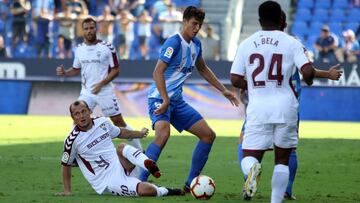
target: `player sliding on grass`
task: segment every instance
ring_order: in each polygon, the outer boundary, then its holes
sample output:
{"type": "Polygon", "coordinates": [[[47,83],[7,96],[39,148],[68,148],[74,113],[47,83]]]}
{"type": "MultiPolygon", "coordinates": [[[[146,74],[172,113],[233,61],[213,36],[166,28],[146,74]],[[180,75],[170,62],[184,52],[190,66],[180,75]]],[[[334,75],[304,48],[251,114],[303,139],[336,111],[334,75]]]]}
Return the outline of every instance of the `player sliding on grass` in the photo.
{"type": "Polygon", "coordinates": [[[61,160],[64,191],[56,195],[71,195],[71,168],[75,160],[84,176],[98,194],[110,193],[114,195],[123,196],[152,196],[183,195],[182,189],[172,189],[153,185],[147,182],[142,182],[137,178],[132,176],[135,166],[140,167],[154,175],[157,178],[161,176],[160,171],[155,162],[149,158],[139,150],[131,146],[122,143],[115,148],[111,138],[141,138],[146,137],[148,133],[148,129],[144,128],[140,131],[135,131],[117,127],[103,117],[94,119],[90,117],[92,112],[86,103],[82,100],[73,102],[70,106],[70,113],[75,125],[70,134],[66,139],[64,145],[64,152],[61,160]]]}
{"type": "Polygon", "coordinates": [[[239,88],[248,90],[249,98],[249,102],[247,110],[245,134],[243,140],[243,158],[241,162],[241,166],[245,176],[248,176],[243,189],[245,199],[253,197],[257,189],[258,178],[261,173],[261,162],[264,152],[273,146],[275,153],[275,164],[272,179],[272,186],[271,203],[278,203],[282,202],[289,178],[289,157],[292,150],[297,147],[298,139],[298,101],[296,97],[296,93],[293,89],[291,78],[297,67],[303,75],[303,79],[308,85],[312,85],[315,74],[315,70],[312,64],[307,58],[303,45],[298,41],[284,32],[280,31],[282,25],[281,20],[281,7],[277,2],[271,1],[266,1],[259,6],[259,19],[262,30],[255,33],[241,43],[238,48],[236,56],[231,69],[231,81],[234,86],[239,88]]]}
{"type": "MultiPolygon", "coordinates": [[[[56,72],[58,76],[62,76],[69,77],[81,74],[82,83],[82,87],[79,100],[84,100],[89,106],[92,111],[98,105],[99,105],[104,116],[109,117],[116,126],[131,129],[131,127],[125,123],[121,113],[121,109],[117,98],[113,90],[111,81],[119,74],[120,68],[115,49],[111,43],[97,39],[96,32],[97,32],[96,21],[91,18],[86,18],[82,23],[82,27],[84,34],[84,42],[78,45],[75,51],[75,55],[73,65],[73,67],[65,70],[62,65],[56,68],[56,72]]],[[[139,139],[129,139],[130,144],[142,151],[142,147],[139,139]]]]}
{"type": "MultiPolygon", "coordinates": [[[[292,189],[296,174],[297,168],[297,154],[294,148],[291,152],[289,159],[289,182],[284,195],[284,198],[288,200],[294,200],[297,198],[292,194],[292,189]]],[[[337,65],[332,67],[327,71],[315,69],[315,78],[326,78],[332,80],[339,80],[342,74],[342,71],[335,69],[339,66],[337,65]]],[[[300,100],[301,88],[301,82],[299,72],[296,68],[296,70],[292,77],[292,81],[298,100],[300,100]]],[[[238,149],[238,160],[241,168],[241,161],[243,157],[242,146],[242,141],[244,134],[246,121],[245,119],[241,132],[239,140],[238,149]]],[[[248,95],[247,90],[240,90],[240,99],[245,106],[246,107],[248,103],[248,95]]],[[[282,10],[282,25],[280,29],[283,32],[287,26],[286,19],[286,15],[282,10]]],[[[248,200],[251,197],[247,197],[248,200]]],[[[248,177],[245,177],[245,181],[246,179],[248,177]]]]}
{"type": "MultiPolygon", "coordinates": [[[[170,123],[180,132],[185,130],[195,135],[200,139],[197,144],[193,152],[191,168],[184,187],[185,191],[189,191],[189,186],[193,178],[199,175],[206,163],[213,143],[215,138],[215,133],[208,125],[201,115],[187,103],[183,100],[182,93],[182,87],[184,82],[196,67],[202,77],[223,94],[233,105],[238,106],[239,102],[233,94],[222,85],[214,74],[206,64],[202,56],[202,49],[200,41],[196,36],[202,26],[205,15],[204,11],[189,5],[185,10],[183,14],[183,27],[180,33],[178,33],[168,38],[162,46],[160,55],[153,74],[154,82],[149,90],[148,101],[149,114],[152,121],[152,125],[155,130],[155,139],[148,147],[146,151],[146,155],[153,160],[157,161],[170,135],[170,123]]],[[[140,179],[147,180],[149,174],[144,171],[140,179]]]]}

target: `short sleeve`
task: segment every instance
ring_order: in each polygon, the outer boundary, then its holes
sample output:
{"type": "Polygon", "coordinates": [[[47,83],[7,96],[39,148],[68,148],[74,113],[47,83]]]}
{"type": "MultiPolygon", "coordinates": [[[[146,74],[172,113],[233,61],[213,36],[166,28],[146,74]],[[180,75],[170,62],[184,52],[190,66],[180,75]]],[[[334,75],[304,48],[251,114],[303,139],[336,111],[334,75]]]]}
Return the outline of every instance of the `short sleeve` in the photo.
{"type": "Polygon", "coordinates": [[[79,48],[76,48],[75,53],[73,64],[73,67],[79,69],[81,68],[81,65],[78,55],[79,48]]]}
{"type": "Polygon", "coordinates": [[[115,138],[118,137],[121,131],[120,128],[114,125],[109,121],[107,119],[106,124],[109,130],[109,135],[110,133],[111,138],[115,138]]]}
{"type": "Polygon", "coordinates": [[[178,50],[180,46],[178,41],[174,38],[176,37],[170,37],[172,38],[168,38],[164,43],[161,48],[160,55],[159,54],[159,59],[168,64],[169,64],[172,59],[176,54],[176,50],[178,50]]]}
{"type": "Polygon", "coordinates": [[[63,154],[61,160],[61,164],[64,165],[68,166],[72,166],[75,161],[76,155],[76,150],[77,152],[75,140],[78,135],[81,132],[75,128],[74,129],[69,135],[64,142],[64,147],[63,154]]]}
{"type": "Polygon", "coordinates": [[[233,74],[245,76],[246,71],[246,67],[245,65],[246,63],[243,55],[242,52],[243,49],[241,48],[243,47],[241,43],[238,48],[236,53],[235,58],[232,64],[230,73],[233,74]]]}
{"type": "Polygon", "coordinates": [[[111,43],[107,42],[106,45],[108,49],[109,53],[108,55],[108,59],[109,67],[112,68],[118,66],[119,66],[118,60],[115,48],[114,47],[111,43]]]}
{"type": "Polygon", "coordinates": [[[295,40],[292,51],[293,51],[294,61],[296,67],[301,70],[302,67],[307,64],[311,63],[308,58],[306,54],[306,49],[299,41],[295,40]]]}

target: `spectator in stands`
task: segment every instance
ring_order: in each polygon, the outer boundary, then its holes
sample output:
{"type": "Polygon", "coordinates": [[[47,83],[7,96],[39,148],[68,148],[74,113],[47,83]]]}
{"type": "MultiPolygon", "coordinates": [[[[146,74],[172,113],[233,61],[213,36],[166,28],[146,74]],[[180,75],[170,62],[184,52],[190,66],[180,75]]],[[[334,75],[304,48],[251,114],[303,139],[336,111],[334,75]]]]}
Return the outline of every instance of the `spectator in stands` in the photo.
{"type": "Polygon", "coordinates": [[[160,14],[161,13],[166,11],[167,10],[167,6],[171,4],[172,3],[171,0],[157,0],[153,5],[151,9],[151,15],[154,19],[154,21],[157,21],[160,14]]]}
{"type": "Polygon", "coordinates": [[[144,9],[145,0],[127,0],[127,1],[129,5],[128,9],[133,16],[138,17],[144,9]]]}
{"type": "Polygon", "coordinates": [[[103,12],[104,13],[97,18],[98,24],[98,38],[104,41],[106,41],[112,43],[113,39],[113,30],[115,17],[111,14],[111,11],[109,6],[105,6],[103,12]]]}
{"type": "Polygon", "coordinates": [[[129,49],[134,38],[134,32],[133,25],[136,20],[132,14],[127,10],[120,10],[117,19],[119,30],[118,41],[118,45],[119,55],[121,59],[128,59],[129,55],[129,49]]]}
{"type": "Polygon", "coordinates": [[[355,8],[359,8],[360,6],[360,0],[350,0],[350,7],[355,8]]]}
{"type": "Polygon", "coordinates": [[[57,46],[55,52],[56,52],[55,57],[59,59],[64,59],[66,55],[65,45],[64,38],[62,35],[58,35],[57,44],[57,46]]]}
{"type": "Polygon", "coordinates": [[[151,35],[151,26],[152,18],[149,14],[147,10],[143,10],[138,19],[138,24],[139,22],[138,29],[138,36],[139,38],[141,55],[143,59],[148,59],[148,53],[147,44],[148,40],[151,35]]]}
{"type": "Polygon", "coordinates": [[[219,36],[213,32],[215,31],[211,25],[207,25],[205,29],[206,29],[204,35],[200,38],[204,47],[206,47],[207,48],[202,50],[202,55],[204,59],[206,59],[219,60],[220,58],[219,36]]]}
{"type": "Polygon", "coordinates": [[[11,4],[10,9],[12,16],[13,14],[12,31],[12,47],[15,48],[15,46],[19,40],[22,41],[26,41],[26,18],[31,8],[30,2],[25,0],[16,0],[11,4]]]}
{"type": "Polygon", "coordinates": [[[64,6],[63,7],[63,8],[67,7],[70,11],[70,13],[72,13],[76,15],[77,16],[81,14],[82,12],[83,14],[83,10],[88,10],[86,3],[84,0],[70,0],[66,1],[63,2],[66,2],[64,6]]]}
{"type": "Polygon", "coordinates": [[[360,57],[360,48],[359,43],[356,39],[355,37],[355,33],[350,29],[347,30],[342,33],[342,34],[344,38],[344,42],[342,44],[341,48],[343,55],[344,61],[347,62],[351,63],[353,62],[360,61],[359,59],[360,57]]]}
{"type": "Polygon", "coordinates": [[[66,6],[63,12],[59,13],[55,16],[55,20],[58,20],[59,22],[59,30],[58,34],[63,36],[64,38],[64,42],[66,53],[66,58],[71,58],[72,41],[74,40],[75,36],[75,24],[76,14],[71,11],[69,7],[66,6]]]}
{"type": "Polygon", "coordinates": [[[171,4],[167,5],[167,10],[159,14],[159,22],[162,22],[163,28],[163,30],[162,35],[163,39],[167,39],[170,36],[180,31],[181,23],[183,19],[183,16],[181,12],[177,11],[175,6],[174,4],[171,4]]]}
{"type": "Polygon", "coordinates": [[[4,42],[4,39],[2,35],[0,35],[0,58],[5,57],[7,56],[4,42]]]}
{"type": "Polygon", "coordinates": [[[337,47],[337,40],[330,34],[330,30],[329,26],[325,25],[324,25],[321,30],[321,34],[319,38],[316,41],[314,45],[315,50],[317,51],[317,55],[316,60],[319,60],[323,62],[332,63],[336,63],[337,61],[337,59],[335,55],[335,50],[337,47]]]}
{"type": "Polygon", "coordinates": [[[54,19],[54,7],[55,5],[53,0],[44,1],[40,0],[34,0],[33,3],[32,16],[35,23],[35,26],[34,24],[36,35],[35,33],[36,39],[36,53],[38,57],[50,57],[50,35],[51,35],[49,27],[50,25],[50,21],[54,19]]]}

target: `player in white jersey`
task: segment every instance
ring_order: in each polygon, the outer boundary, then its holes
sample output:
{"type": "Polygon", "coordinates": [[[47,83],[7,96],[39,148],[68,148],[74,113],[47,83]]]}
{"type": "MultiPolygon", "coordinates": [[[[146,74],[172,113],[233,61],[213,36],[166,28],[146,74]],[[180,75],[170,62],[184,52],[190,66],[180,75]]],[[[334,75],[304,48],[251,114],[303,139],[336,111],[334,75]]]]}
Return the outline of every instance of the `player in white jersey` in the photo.
{"type": "Polygon", "coordinates": [[[301,43],[280,30],[281,26],[281,7],[277,2],[271,1],[266,1],[259,6],[259,19],[262,30],[255,33],[245,40],[240,44],[231,69],[231,81],[234,86],[243,89],[248,89],[249,101],[247,112],[245,134],[243,141],[243,158],[241,164],[247,179],[244,185],[244,194],[251,197],[255,194],[257,187],[257,179],[261,171],[261,166],[259,162],[262,158],[265,151],[274,145],[275,157],[275,165],[272,180],[272,189],[271,202],[274,203],[282,202],[284,193],[289,179],[289,170],[288,166],[289,158],[292,149],[297,147],[298,138],[297,134],[298,106],[299,105],[293,88],[291,78],[297,66],[303,75],[303,79],[308,85],[312,84],[315,73],[315,70],[305,54],[305,50],[301,43]]]}
{"type": "Polygon", "coordinates": [[[113,138],[144,138],[148,133],[148,129],[144,128],[140,131],[129,130],[115,126],[104,117],[94,119],[90,117],[91,111],[85,102],[80,100],[75,102],[70,105],[70,113],[75,125],[64,143],[64,151],[61,159],[64,191],[57,195],[71,195],[71,168],[75,160],[79,166],[82,173],[86,179],[98,194],[110,193],[114,195],[125,196],[154,196],[177,195],[183,195],[182,189],[173,189],[156,186],[147,182],[142,182],[134,176],[132,172],[136,166],[140,167],[148,171],[156,177],[160,177],[161,173],[155,162],[149,158],[139,150],[131,146],[122,143],[116,149],[112,141],[113,138]]]}
{"type": "MultiPolygon", "coordinates": [[[[97,39],[96,34],[96,21],[91,18],[87,18],[83,21],[82,26],[84,33],[84,42],[77,47],[75,51],[75,56],[72,68],[65,70],[63,66],[57,67],[56,71],[58,76],[65,76],[67,77],[81,74],[82,83],[82,87],[79,99],[86,101],[92,111],[98,104],[100,106],[104,116],[109,117],[116,126],[131,128],[130,126],[126,124],[121,114],[121,109],[113,89],[111,82],[119,73],[120,69],[115,49],[111,43],[103,41],[97,39]]],[[[142,148],[139,139],[132,140],[129,140],[133,146],[141,150],[142,148]]]]}

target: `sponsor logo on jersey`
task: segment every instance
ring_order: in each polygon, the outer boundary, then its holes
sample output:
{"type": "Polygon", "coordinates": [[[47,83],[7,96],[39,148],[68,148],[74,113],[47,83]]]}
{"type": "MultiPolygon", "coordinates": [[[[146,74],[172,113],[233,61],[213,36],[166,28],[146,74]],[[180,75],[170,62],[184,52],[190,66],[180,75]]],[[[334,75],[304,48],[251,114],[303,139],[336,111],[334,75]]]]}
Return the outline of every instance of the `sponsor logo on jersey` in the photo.
{"type": "Polygon", "coordinates": [[[165,57],[170,58],[171,58],[172,55],[174,50],[173,49],[172,47],[168,47],[165,52],[164,55],[165,57]]]}
{"type": "Polygon", "coordinates": [[[68,162],[70,157],[68,152],[64,152],[61,160],[63,163],[67,163],[68,162]]]}

